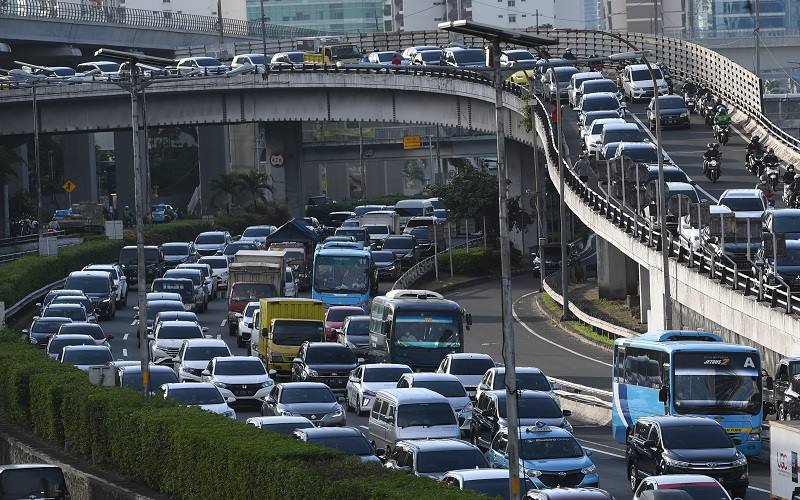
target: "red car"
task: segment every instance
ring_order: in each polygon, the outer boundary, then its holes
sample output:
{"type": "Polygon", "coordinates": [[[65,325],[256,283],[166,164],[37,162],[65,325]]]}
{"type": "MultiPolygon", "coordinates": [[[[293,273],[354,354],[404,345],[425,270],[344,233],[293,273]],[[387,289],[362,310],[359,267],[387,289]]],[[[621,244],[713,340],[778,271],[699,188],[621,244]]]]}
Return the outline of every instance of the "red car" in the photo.
{"type": "Polygon", "coordinates": [[[354,306],[332,306],[326,310],[324,329],[326,341],[333,342],[337,342],[339,333],[341,333],[345,318],[356,315],[364,315],[365,313],[362,308],[354,306]]]}

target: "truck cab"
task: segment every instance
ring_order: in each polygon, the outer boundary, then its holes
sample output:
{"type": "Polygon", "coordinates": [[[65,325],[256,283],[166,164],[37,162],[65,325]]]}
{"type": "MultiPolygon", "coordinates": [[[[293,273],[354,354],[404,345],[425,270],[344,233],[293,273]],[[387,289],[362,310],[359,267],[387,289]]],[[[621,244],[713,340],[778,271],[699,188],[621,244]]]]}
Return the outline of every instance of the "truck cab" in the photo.
{"type": "Polygon", "coordinates": [[[319,300],[295,298],[270,298],[260,300],[259,317],[260,324],[258,335],[251,336],[258,344],[251,344],[251,349],[257,350],[259,356],[270,369],[275,369],[279,374],[287,376],[291,373],[292,361],[297,355],[302,344],[307,341],[316,342],[324,342],[324,325],[325,305],[319,300]]]}

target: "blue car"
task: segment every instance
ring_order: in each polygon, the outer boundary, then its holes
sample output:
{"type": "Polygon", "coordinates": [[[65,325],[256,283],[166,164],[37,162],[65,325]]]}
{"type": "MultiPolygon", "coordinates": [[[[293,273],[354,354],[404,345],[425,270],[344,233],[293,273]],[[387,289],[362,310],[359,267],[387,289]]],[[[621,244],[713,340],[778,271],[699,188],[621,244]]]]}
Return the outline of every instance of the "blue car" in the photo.
{"type": "MultiPolygon", "coordinates": [[[[595,466],[590,458],[591,452],[583,449],[570,432],[561,428],[548,426],[540,421],[534,426],[521,428],[519,441],[520,451],[520,467],[538,489],[577,487],[598,487],[599,479],[595,466]]],[[[497,432],[487,453],[487,460],[492,468],[509,468],[507,451],[508,435],[506,428],[497,432]]]]}

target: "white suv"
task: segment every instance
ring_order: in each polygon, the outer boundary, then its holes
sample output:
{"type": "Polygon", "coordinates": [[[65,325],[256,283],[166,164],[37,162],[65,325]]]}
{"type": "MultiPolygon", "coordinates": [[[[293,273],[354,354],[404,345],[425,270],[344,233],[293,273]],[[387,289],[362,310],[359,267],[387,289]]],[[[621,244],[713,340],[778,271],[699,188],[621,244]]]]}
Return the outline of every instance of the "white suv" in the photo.
{"type": "Polygon", "coordinates": [[[203,382],[209,382],[215,385],[226,399],[233,397],[237,401],[246,401],[257,402],[267,398],[274,382],[270,375],[275,373],[275,369],[267,372],[262,361],[257,356],[231,356],[227,357],[218,357],[211,360],[208,364],[207,369],[202,372],[203,382]]]}
{"type": "Polygon", "coordinates": [[[197,323],[189,321],[179,321],[166,321],[160,322],[154,333],[148,336],[148,340],[150,341],[151,359],[154,363],[160,363],[173,361],[178,354],[184,340],[191,339],[202,339],[207,328],[199,326],[197,323]]]}
{"type": "Polygon", "coordinates": [[[202,373],[207,367],[210,361],[216,357],[220,357],[231,356],[231,353],[225,341],[220,339],[193,338],[184,340],[176,358],[174,368],[180,382],[200,382],[202,379],[202,373]]]}
{"type": "Polygon", "coordinates": [[[602,132],[604,125],[612,123],[627,123],[623,118],[606,118],[604,119],[598,119],[593,122],[590,128],[589,128],[584,131],[583,142],[583,149],[592,156],[597,152],[598,152],[602,144],[602,132]]]}
{"type": "MultiPolygon", "coordinates": [[[[646,98],[654,97],[653,80],[647,65],[643,64],[627,65],[622,76],[622,87],[623,93],[629,100],[634,101],[646,98]]],[[[655,74],[657,87],[658,91],[658,95],[667,95],[669,92],[667,83],[659,67],[654,67],[653,70],[655,74]]]]}

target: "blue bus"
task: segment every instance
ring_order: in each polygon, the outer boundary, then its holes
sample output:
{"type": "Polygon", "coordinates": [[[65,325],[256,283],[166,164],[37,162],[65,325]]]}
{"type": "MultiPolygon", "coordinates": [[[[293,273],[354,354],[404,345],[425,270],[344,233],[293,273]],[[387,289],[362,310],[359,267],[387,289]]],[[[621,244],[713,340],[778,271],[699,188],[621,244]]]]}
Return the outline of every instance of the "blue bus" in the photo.
{"type": "Polygon", "coordinates": [[[342,305],[350,305],[362,307],[366,312],[368,308],[370,297],[376,295],[378,287],[377,271],[372,260],[370,251],[366,250],[335,248],[323,248],[314,254],[312,277],[312,298],[324,302],[327,306],[342,305]]]}
{"type": "Polygon", "coordinates": [[[656,331],[635,338],[617,339],[614,344],[612,377],[613,385],[612,430],[614,440],[625,444],[628,433],[640,416],[679,415],[703,416],[715,419],[724,427],[742,453],[748,456],[758,455],[761,450],[761,431],[763,416],[760,352],[753,347],[724,343],[717,334],[695,331],[656,331]]]}

